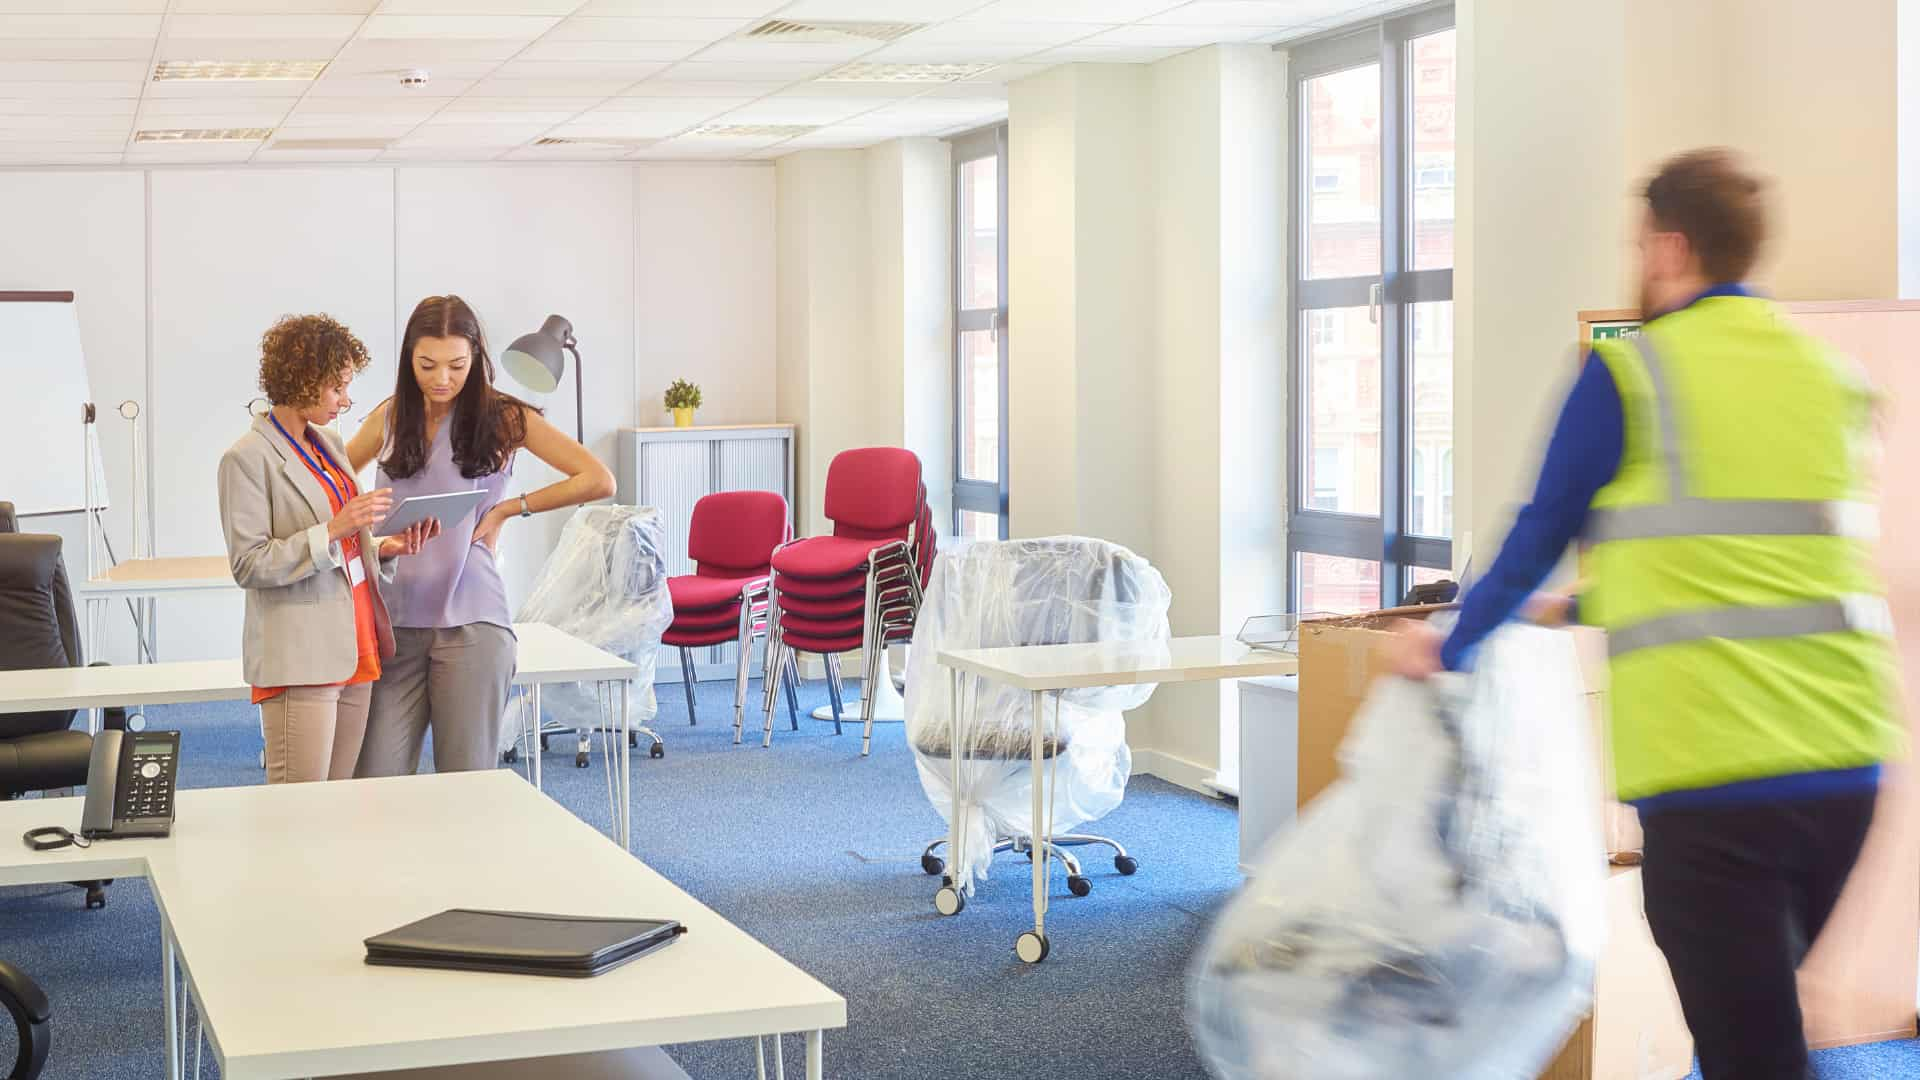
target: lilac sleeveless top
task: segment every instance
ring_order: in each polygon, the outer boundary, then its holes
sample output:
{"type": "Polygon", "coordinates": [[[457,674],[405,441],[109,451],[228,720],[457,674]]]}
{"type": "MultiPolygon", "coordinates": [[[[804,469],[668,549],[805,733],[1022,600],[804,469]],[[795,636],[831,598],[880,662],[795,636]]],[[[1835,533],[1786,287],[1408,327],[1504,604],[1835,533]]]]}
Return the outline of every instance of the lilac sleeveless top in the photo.
{"type": "Polygon", "coordinates": [[[481,478],[464,478],[453,458],[450,436],[453,416],[443,418],[429,448],[426,462],[420,471],[407,479],[393,479],[382,469],[378,471],[378,486],[391,487],[395,504],[408,497],[482,488],[487,494],[478,507],[457,521],[441,521],[442,532],[414,555],[397,559],[396,580],[381,590],[391,616],[392,626],[407,628],[450,628],[476,623],[490,623],[511,631],[512,625],[504,583],[492,552],[472,538],[485,511],[502,499],[512,470],[511,458],[503,470],[481,478]]]}

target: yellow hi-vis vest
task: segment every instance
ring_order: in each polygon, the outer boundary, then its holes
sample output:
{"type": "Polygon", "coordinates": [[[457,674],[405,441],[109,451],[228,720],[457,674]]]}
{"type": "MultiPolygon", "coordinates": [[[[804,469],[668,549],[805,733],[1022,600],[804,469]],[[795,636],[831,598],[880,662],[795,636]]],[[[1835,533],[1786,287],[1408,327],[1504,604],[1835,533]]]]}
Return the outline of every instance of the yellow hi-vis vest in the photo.
{"type": "Polygon", "coordinates": [[[1588,591],[1582,592],[1581,617],[1608,633],[1612,746],[1617,794],[1623,801],[1786,775],[1873,765],[1902,750],[1904,735],[1893,716],[1894,660],[1889,612],[1872,563],[1878,513],[1867,485],[1873,397],[1864,379],[1820,343],[1792,328],[1769,301],[1717,295],[1647,324],[1638,337],[1595,344],[1619,391],[1626,423],[1621,467],[1593,500],[1586,528],[1588,591]]]}

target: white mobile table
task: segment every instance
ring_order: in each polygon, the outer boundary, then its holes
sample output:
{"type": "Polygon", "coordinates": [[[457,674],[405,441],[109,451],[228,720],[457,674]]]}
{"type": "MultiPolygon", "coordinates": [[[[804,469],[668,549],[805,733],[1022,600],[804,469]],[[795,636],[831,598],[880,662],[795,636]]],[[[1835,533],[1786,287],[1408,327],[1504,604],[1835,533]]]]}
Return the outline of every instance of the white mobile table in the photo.
{"type": "MultiPolygon", "coordinates": [[[[961,698],[959,677],[962,673],[1031,693],[1033,710],[1031,749],[1034,826],[1032,872],[1033,931],[1022,933],[1015,945],[1017,955],[1028,964],[1043,961],[1050,950],[1044,928],[1051,868],[1049,794],[1058,757],[1045,758],[1047,695],[1054,696],[1053,734],[1057,736],[1060,692],[1097,687],[1221,680],[1297,674],[1298,656],[1282,652],[1251,649],[1229,636],[1176,637],[1164,643],[1121,642],[1027,646],[940,651],[936,662],[949,670],[950,744],[955,795],[962,790],[961,769],[963,755],[958,728],[961,698]]],[[[935,906],[942,914],[953,915],[965,908],[962,896],[949,879],[935,896],[935,906]]],[[[963,864],[957,808],[950,816],[949,852],[954,866],[963,864]]]]}
{"type": "MultiPolygon", "coordinates": [[[[89,848],[37,853],[10,839],[43,824],[77,828],[83,800],[74,798],[0,802],[0,885],[41,884],[105,877],[149,876],[161,924],[169,1080],[188,1074],[176,970],[225,1080],[276,1080],[590,1054],[684,1042],[803,1033],[808,1080],[821,1080],[823,1030],[846,1026],[845,1000],[503,770],[354,781],[181,791],[171,837],[99,841],[89,848]],[[380,967],[364,964],[364,938],[454,907],[680,920],[689,932],[673,944],[596,978],[574,979],[380,967]]],[[[201,1039],[192,1039],[197,1075],[201,1039]]]]}
{"type": "Polygon", "coordinates": [[[83,638],[88,658],[96,656],[95,646],[99,638],[100,619],[114,599],[124,599],[133,606],[136,635],[149,655],[157,656],[157,598],[161,595],[239,591],[226,556],[204,556],[130,559],[93,578],[73,584],[72,590],[83,602],[83,638]]]}
{"type": "MultiPolygon", "coordinates": [[[[102,709],[112,706],[172,704],[250,699],[252,692],[238,659],[93,667],[36,669],[0,672],[0,714],[60,709],[87,709],[89,731],[99,731],[102,709]]],[[[534,717],[540,716],[540,688],[544,683],[591,682],[601,685],[604,705],[613,715],[606,727],[619,729],[619,747],[607,755],[613,836],[630,849],[630,766],[626,745],[631,725],[630,680],[638,674],[636,665],[543,623],[519,623],[513,628],[518,642],[518,662],[513,684],[527,688],[534,717]]],[[[542,786],[540,753],[528,753],[530,778],[536,787],[542,786]]]]}

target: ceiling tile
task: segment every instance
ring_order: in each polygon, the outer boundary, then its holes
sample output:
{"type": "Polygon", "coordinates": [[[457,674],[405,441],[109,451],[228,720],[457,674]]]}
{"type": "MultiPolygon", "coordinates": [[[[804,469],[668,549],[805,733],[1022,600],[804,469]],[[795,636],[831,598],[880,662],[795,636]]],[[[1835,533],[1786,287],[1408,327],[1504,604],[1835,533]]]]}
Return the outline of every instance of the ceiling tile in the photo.
{"type": "Polygon", "coordinates": [[[600,116],[611,114],[641,114],[659,116],[692,116],[700,118],[716,115],[749,104],[752,99],[742,98],[672,98],[652,97],[648,98],[621,97],[608,100],[595,108],[593,115],[600,116]]]}
{"type": "Polygon", "coordinates": [[[1314,24],[1285,28],[1256,39],[1259,43],[1268,44],[1279,44],[1293,41],[1319,33],[1329,28],[1314,24]]]}
{"type": "Polygon", "coordinates": [[[713,62],[694,60],[680,63],[660,74],[656,79],[670,81],[719,82],[775,82],[784,84],[812,78],[831,69],[835,65],[821,63],[713,62]]]}
{"type": "Polygon", "coordinates": [[[386,0],[380,7],[382,14],[428,14],[475,15],[482,14],[560,16],[571,14],[580,4],[580,0],[386,0]]]}
{"type": "Polygon", "coordinates": [[[513,57],[526,45],[522,41],[491,39],[449,39],[445,40],[403,39],[370,40],[362,38],[350,42],[339,54],[336,63],[391,68],[433,67],[443,63],[501,62],[513,57]]]}
{"type": "Polygon", "coordinates": [[[1069,45],[1040,53],[1034,58],[1041,61],[1063,63],[1153,63],[1188,50],[1180,48],[1156,48],[1139,46],[1089,45],[1069,45]]]}
{"type": "Polygon", "coordinates": [[[1099,24],[1072,23],[955,21],[917,31],[903,39],[899,44],[921,46],[932,44],[951,45],[1026,45],[1033,49],[1055,46],[1078,40],[1112,27],[1099,24]]]}
{"type": "Polygon", "coordinates": [[[359,123],[342,123],[310,124],[294,121],[284,122],[276,130],[281,137],[314,138],[368,138],[397,139],[415,129],[419,125],[408,122],[395,122],[391,120],[375,120],[359,123]]]}
{"type": "Polygon", "coordinates": [[[138,102],[132,99],[116,100],[103,100],[40,98],[23,100],[17,99],[10,100],[0,99],[0,122],[13,118],[31,117],[38,118],[115,116],[129,119],[134,115],[138,102]]]}
{"type": "Polygon", "coordinates": [[[319,82],[295,81],[250,81],[246,82],[195,80],[173,80],[146,84],[145,97],[149,100],[171,98],[213,100],[253,97],[294,99],[304,96],[310,89],[316,91],[326,83],[324,79],[319,82]]]}
{"type": "Polygon", "coordinates": [[[552,125],[428,125],[417,128],[395,145],[402,150],[426,147],[503,147],[515,145],[539,137],[549,129],[552,125]]]}
{"type": "MultiPolygon", "coordinates": [[[[294,103],[292,98],[233,97],[216,101],[197,99],[149,98],[140,105],[143,118],[176,116],[217,112],[270,114],[275,118],[285,115],[294,103]]],[[[176,127],[213,125],[194,125],[172,124],[176,127]]],[[[254,126],[247,124],[235,126],[254,126]]]]}
{"type": "Polygon", "coordinates": [[[443,111],[428,121],[429,126],[446,126],[458,124],[521,125],[541,125],[549,127],[571,121],[581,110],[554,109],[541,111],[525,109],[491,111],[472,109],[459,111],[443,111]]]}
{"type": "MultiPolygon", "coordinates": [[[[87,118],[87,122],[79,125],[46,124],[29,126],[23,123],[10,123],[0,118],[0,144],[21,144],[124,143],[133,129],[131,121],[109,118],[87,118]]],[[[41,119],[52,121],[70,121],[75,118],[50,117],[41,119]]],[[[26,118],[14,118],[19,122],[26,118]]]]}
{"type": "Polygon", "coordinates": [[[604,99],[596,97],[566,98],[562,97],[542,98],[495,97],[471,94],[450,102],[443,112],[443,116],[467,113],[492,113],[537,112],[542,114],[560,112],[570,116],[599,106],[604,99]]]}
{"type": "Polygon", "coordinates": [[[531,61],[636,62],[669,62],[684,59],[700,49],[703,44],[698,42],[574,41],[541,40],[527,47],[517,58],[531,61]]]}
{"type": "Polygon", "coordinates": [[[973,83],[985,83],[1002,85],[1043,72],[1056,65],[1050,62],[1040,62],[1030,59],[1022,62],[1001,64],[990,70],[961,81],[959,85],[973,83]]]}
{"type": "Polygon", "coordinates": [[[862,58],[862,63],[1004,63],[1030,56],[1041,50],[1031,45],[959,45],[917,44],[910,39],[887,47],[862,58]]]}
{"type": "Polygon", "coordinates": [[[230,38],[193,38],[183,39],[170,35],[159,44],[158,60],[203,60],[226,61],[267,60],[328,60],[336,54],[346,38],[287,38],[265,39],[230,38]]]}
{"type": "Polygon", "coordinates": [[[605,41],[710,42],[720,40],[749,25],[749,20],[714,18],[645,18],[576,17],[568,20],[552,33],[551,40],[563,41],[582,40],[605,41]]]}
{"type": "Polygon", "coordinates": [[[143,117],[133,125],[135,131],[180,129],[203,130],[250,128],[275,128],[281,114],[265,114],[245,112],[209,112],[202,114],[190,114],[173,116],[143,117]]]}
{"type": "Polygon", "coordinates": [[[787,0],[591,0],[574,13],[579,16],[630,16],[748,18],[770,14],[784,6],[787,0]]]}
{"type": "Polygon", "coordinates": [[[531,145],[515,148],[502,156],[500,160],[517,161],[609,161],[619,160],[632,151],[630,147],[623,146],[581,145],[568,145],[548,146],[531,145]]]}
{"type": "Polygon", "coordinates": [[[627,80],[486,79],[474,85],[472,92],[483,96],[510,97],[586,97],[606,98],[620,93],[633,83],[627,80]]]}
{"type": "Polygon", "coordinates": [[[265,39],[288,38],[316,39],[337,44],[351,36],[361,24],[363,18],[357,15],[315,14],[175,14],[167,21],[168,38],[197,39],[265,39]]]}
{"type": "Polygon", "coordinates": [[[41,166],[64,165],[118,165],[122,159],[120,152],[57,153],[50,152],[11,154],[0,148],[0,165],[32,165],[41,166]]]}
{"type": "Polygon", "coordinates": [[[726,81],[706,82],[694,80],[673,81],[657,78],[637,85],[622,94],[622,98],[679,97],[699,97],[750,100],[783,89],[789,82],[726,81]]]}
{"type": "Polygon", "coordinates": [[[1186,0],[998,0],[963,16],[964,20],[1070,22],[1124,24],[1177,7],[1186,0]]]}
{"type": "Polygon", "coordinates": [[[92,99],[115,98],[138,99],[143,84],[136,80],[107,82],[0,82],[0,99],[17,98],[44,98],[92,99]]]}
{"type": "Polygon", "coordinates": [[[86,81],[103,82],[125,80],[140,81],[147,75],[147,64],[142,61],[0,61],[0,82],[47,82],[86,81]]]}
{"type": "Polygon", "coordinates": [[[450,147],[434,147],[406,148],[394,147],[383,152],[376,160],[380,161],[451,162],[470,162],[492,160],[506,148],[497,147],[484,150],[475,148],[465,149],[450,147]]]}
{"type": "Polygon", "coordinates": [[[396,66],[375,61],[357,60],[353,61],[335,61],[328,66],[320,81],[365,80],[390,84],[397,91],[417,92],[423,89],[433,94],[433,88],[448,80],[471,82],[487,77],[499,69],[500,63],[493,60],[437,62],[429,67],[421,66],[429,75],[429,82],[424,87],[407,87],[400,82],[402,73],[416,65],[396,66]]]}
{"type": "Polygon", "coordinates": [[[381,155],[382,149],[349,150],[314,150],[310,149],[280,150],[270,145],[261,150],[253,160],[257,162],[371,162],[381,155]]]}
{"type": "Polygon", "coordinates": [[[890,102],[867,99],[818,99],[777,97],[749,104],[726,113],[719,122],[730,124],[802,124],[827,125],[879,108],[886,107],[890,102]]]}
{"type": "Polygon", "coordinates": [[[451,106],[458,99],[448,98],[409,98],[399,100],[365,100],[309,98],[298,103],[288,119],[291,124],[325,123],[338,124],[370,120],[393,122],[420,122],[444,108],[451,106]]]}
{"type": "Polygon", "coordinates": [[[589,138],[594,137],[638,138],[657,138],[675,135],[713,120],[717,114],[711,112],[678,114],[598,113],[577,118],[555,128],[553,134],[559,137],[589,138]]]}
{"type": "Polygon", "coordinates": [[[491,75],[494,80],[514,81],[528,79],[591,81],[606,80],[633,84],[666,69],[666,63],[540,61],[536,60],[517,60],[501,66],[491,75]]]}
{"type": "Polygon", "coordinates": [[[1136,24],[1107,31],[1080,44],[1105,45],[1130,45],[1152,47],[1192,48],[1211,44],[1246,42],[1270,32],[1272,27],[1246,26],[1201,26],[1136,24]]]}
{"type": "Polygon", "coordinates": [[[123,160],[128,164],[190,164],[241,163],[250,160],[259,143],[177,143],[173,144],[135,144],[127,149],[123,160]]]}
{"type": "Polygon", "coordinates": [[[1255,26],[1282,27],[1307,23],[1334,13],[1330,8],[1335,10],[1359,6],[1346,0],[1335,0],[1331,4],[1308,0],[1301,2],[1274,2],[1270,0],[1195,0],[1197,1],[1142,20],[1147,25],[1255,26]]]}
{"type": "Polygon", "coordinates": [[[954,18],[981,6],[980,0],[798,0],[779,12],[780,18],[795,20],[881,20],[891,22],[932,22],[954,18]]]}
{"type": "Polygon", "coordinates": [[[0,60],[136,60],[144,62],[150,58],[153,48],[151,40],[134,38],[114,39],[24,39],[0,38],[0,60]]]}
{"type": "Polygon", "coordinates": [[[700,53],[700,60],[710,62],[747,61],[778,62],[806,62],[811,61],[842,62],[849,61],[879,47],[879,43],[870,41],[842,43],[803,43],[768,41],[725,40],[712,45],[700,53]]]}
{"type": "Polygon", "coordinates": [[[157,36],[161,21],[158,15],[130,14],[43,14],[0,14],[0,39],[37,38],[81,38],[88,39],[111,38],[124,39],[131,38],[152,40],[157,36]]]}
{"type": "Polygon", "coordinates": [[[548,32],[561,21],[557,17],[513,15],[398,15],[376,14],[367,19],[361,36],[368,39],[483,39],[529,41],[548,32]]]}
{"type": "Polygon", "coordinates": [[[377,8],[379,0],[174,0],[170,10],[176,15],[185,14],[347,14],[364,15],[377,8]]]}
{"type": "Polygon", "coordinates": [[[141,13],[158,14],[166,10],[166,0],[0,0],[0,14],[23,13],[51,13],[85,14],[104,13],[108,14],[141,13]]]}
{"type": "MultiPolygon", "coordinates": [[[[898,83],[805,81],[783,89],[774,97],[829,98],[898,100],[917,96],[928,89],[922,84],[904,84],[898,83]]],[[[948,84],[935,84],[936,88],[948,84]]]]}
{"type": "Polygon", "coordinates": [[[309,100],[316,98],[374,98],[401,101],[420,96],[420,90],[435,98],[457,97],[472,89],[477,80],[448,78],[433,80],[430,87],[409,88],[400,86],[392,76],[324,79],[311,85],[309,100]]]}

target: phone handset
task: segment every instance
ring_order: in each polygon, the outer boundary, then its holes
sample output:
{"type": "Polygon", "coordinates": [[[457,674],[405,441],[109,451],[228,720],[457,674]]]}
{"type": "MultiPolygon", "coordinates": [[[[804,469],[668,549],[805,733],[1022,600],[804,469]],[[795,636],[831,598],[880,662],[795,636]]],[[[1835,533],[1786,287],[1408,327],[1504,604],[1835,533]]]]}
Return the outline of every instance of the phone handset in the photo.
{"type": "Polygon", "coordinates": [[[174,817],[174,800],[179,752],[179,731],[124,732],[109,729],[94,736],[80,834],[87,839],[162,836],[169,834],[174,817]]]}

